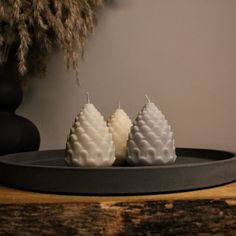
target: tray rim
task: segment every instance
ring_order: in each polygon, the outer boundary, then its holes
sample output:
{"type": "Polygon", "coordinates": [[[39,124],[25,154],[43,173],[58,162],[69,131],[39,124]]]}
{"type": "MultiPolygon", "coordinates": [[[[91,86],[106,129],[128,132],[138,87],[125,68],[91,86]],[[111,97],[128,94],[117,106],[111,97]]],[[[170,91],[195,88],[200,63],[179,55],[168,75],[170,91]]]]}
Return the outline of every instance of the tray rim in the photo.
{"type": "MultiPolygon", "coordinates": [[[[107,195],[114,196],[118,195],[157,194],[168,193],[201,189],[225,184],[236,181],[236,154],[233,152],[221,150],[197,148],[177,148],[178,157],[185,157],[206,158],[205,162],[194,162],[175,165],[156,166],[118,167],[78,167],[54,166],[20,165],[18,162],[13,164],[6,160],[10,155],[14,156],[18,154],[12,154],[0,157],[0,181],[1,184],[15,188],[31,191],[58,194],[87,195],[92,195],[103,196],[107,195]],[[5,158],[5,163],[1,162],[5,158]]],[[[39,151],[45,153],[45,157],[50,158],[63,158],[63,153],[64,149],[39,151]]],[[[42,153],[33,152],[35,156],[31,156],[31,161],[35,157],[42,157],[42,153]]],[[[24,158],[25,153],[20,153],[26,162],[28,157],[24,158]]]]}
{"type": "Polygon", "coordinates": [[[160,169],[185,168],[197,166],[219,165],[224,163],[236,161],[236,152],[217,149],[197,148],[189,148],[177,147],[176,149],[180,150],[182,149],[192,151],[190,150],[205,151],[211,151],[228,154],[232,154],[234,156],[221,160],[217,160],[199,163],[187,163],[175,165],[175,164],[156,165],[144,166],[146,165],[140,166],[119,166],[99,167],[95,166],[95,167],[86,167],[81,166],[76,167],[72,166],[56,166],[40,165],[24,164],[26,163],[14,162],[8,161],[7,158],[10,158],[19,155],[29,155],[32,153],[41,152],[52,152],[61,151],[61,152],[65,149],[58,149],[44,150],[25,152],[16,153],[0,156],[0,163],[7,165],[15,166],[32,168],[47,169],[70,170],[77,171],[81,170],[86,171],[99,171],[112,170],[116,171],[127,170],[133,170],[160,169]]]}

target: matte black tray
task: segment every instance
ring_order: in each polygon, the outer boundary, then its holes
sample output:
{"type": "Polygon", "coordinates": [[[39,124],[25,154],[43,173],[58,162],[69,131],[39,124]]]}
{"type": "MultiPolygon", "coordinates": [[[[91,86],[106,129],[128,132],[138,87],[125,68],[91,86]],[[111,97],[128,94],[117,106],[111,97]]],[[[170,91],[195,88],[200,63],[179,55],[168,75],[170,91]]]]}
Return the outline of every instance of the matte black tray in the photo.
{"type": "Polygon", "coordinates": [[[23,189],[44,192],[74,194],[111,195],[134,194],[146,194],[155,193],[172,192],[197,189],[219,185],[231,182],[236,180],[236,160],[235,153],[216,150],[181,148],[177,148],[176,151],[178,157],[175,164],[162,166],[153,166],[133,167],[129,166],[115,167],[67,167],[64,161],[64,150],[57,150],[33,152],[13,154],[0,157],[0,182],[3,184],[23,189]]]}

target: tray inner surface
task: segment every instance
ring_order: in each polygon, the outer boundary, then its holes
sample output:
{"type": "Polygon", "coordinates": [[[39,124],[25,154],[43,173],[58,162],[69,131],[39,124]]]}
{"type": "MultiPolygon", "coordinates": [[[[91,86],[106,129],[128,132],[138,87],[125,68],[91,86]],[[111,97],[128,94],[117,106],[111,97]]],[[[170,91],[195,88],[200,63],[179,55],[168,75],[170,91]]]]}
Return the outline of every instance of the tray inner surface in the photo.
{"type": "MultiPolygon", "coordinates": [[[[65,167],[67,166],[64,160],[64,150],[58,150],[54,151],[43,151],[31,153],[19,153],[14,156],[9,156],[4,159],[10,163],[17,163],[21,164],[38,166],[65,167]]],[[[202,163],[206,163],[214,161],[218,161],[231,158],[235,156],[234,153],[227,152],[223,151],[216,151],[212,150],[210,151],[202,149],[196,149],[192,153],[192,149],[188,149],[176,148],[177,157],[176,162],[171,165],[193,164],[202,163]]],[[[128,164],[122,167],[129,166],[128,164]]]]}

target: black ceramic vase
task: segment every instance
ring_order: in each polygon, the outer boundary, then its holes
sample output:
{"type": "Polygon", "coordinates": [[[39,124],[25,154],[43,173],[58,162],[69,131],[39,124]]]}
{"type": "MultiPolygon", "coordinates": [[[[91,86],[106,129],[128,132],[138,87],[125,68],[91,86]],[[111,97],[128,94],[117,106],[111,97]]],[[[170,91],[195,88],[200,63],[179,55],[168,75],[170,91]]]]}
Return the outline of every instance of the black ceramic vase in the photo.
{"type": "Polygon", "coordinates": [[[15,114],[15,111],[20,104],[22,100],[22,89],[19,81],[17,77],[17,66],[16,61],[14,57],[8,59],[8,63],[0,64],[0,155],[12,153],[23,152],[29,151],[38,150],[40,143],[40,137],[39,132],[37,128],[32,122],[27,119],[22,117],[15,114]]]}

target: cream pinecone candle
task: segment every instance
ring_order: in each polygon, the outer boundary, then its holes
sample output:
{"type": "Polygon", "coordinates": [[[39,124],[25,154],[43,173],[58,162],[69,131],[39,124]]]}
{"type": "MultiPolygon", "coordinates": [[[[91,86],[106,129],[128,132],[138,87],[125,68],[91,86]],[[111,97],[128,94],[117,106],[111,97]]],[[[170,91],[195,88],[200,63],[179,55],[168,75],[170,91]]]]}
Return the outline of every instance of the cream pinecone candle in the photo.
{"type": "Polygon", "coordinates": [[[115,153],[116,159],[114,164],[116,165],[120,165],[124,164],[126,159],[127,153],[127,143],[128,137],[132,123],[130,119],[124,110],[120,108],[120,104],[119,103],[119,108],[115,110],[115,112],[108,118],[107,123],[108,126],[112,135],[113,141],[115,145],[115,153]]]}
{"type": "Polygon", "coordinates": [[[109,130],[103,117],[93,104],[91,104],[88,97],[88,102],[77,116],[68,136],[66,146],[66,155],[65,159],[66,163],[70,166],[111,166],[115,160],[115,149],[114,144],[112,139],[112,135],[109,130]]]}
{"type": "Polygon", "coordinates": [[[127,145],[128,149],[128,153],[127,160],[131,165],[158,165],[174,163],[176,159],[174,139],[173,138],[173,134],[170,127],[167,122],[164,116],[158,108],[147,98],[148,102],[144,105],[143,109],[139,113],[131,129],[127,145]]]}

